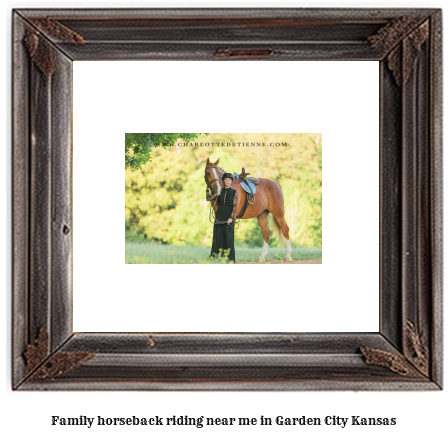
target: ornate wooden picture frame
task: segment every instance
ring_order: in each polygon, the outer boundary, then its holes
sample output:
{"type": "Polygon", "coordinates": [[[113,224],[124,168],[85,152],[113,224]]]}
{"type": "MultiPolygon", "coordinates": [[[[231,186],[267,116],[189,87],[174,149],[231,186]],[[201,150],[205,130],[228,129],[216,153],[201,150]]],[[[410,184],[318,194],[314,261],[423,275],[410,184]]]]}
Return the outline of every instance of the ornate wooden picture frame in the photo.
{"type": "Polygon", "coordinates": [[[106,9],[102,10],[20,9],[13,12],[13,360],[12,388],[24,390],[223,390],[433,390],[442,388],[442,62],[441,9],[106,9]],[[380,332],[376,333],[72,333],[72,61],[77,60],[158,60],[162,59],[211,61],[254,60],[372,60],[380,62],[380,332]]]}

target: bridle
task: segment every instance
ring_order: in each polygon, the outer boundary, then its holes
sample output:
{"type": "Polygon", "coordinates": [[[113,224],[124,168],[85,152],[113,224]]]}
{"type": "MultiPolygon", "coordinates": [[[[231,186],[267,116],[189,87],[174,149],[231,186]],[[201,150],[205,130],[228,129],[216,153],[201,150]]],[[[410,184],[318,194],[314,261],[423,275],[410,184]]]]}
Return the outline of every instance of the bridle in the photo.
{"type": "Polygon", "coordinates": [[[206,194],[206,200],[209,201],[213,200],[213,199],[217,198],[218,194],[214,195],[210,195],[211,187],[212,189],[211,185],[215,180],[220,190],[221,188],[220,181],[216,172],[215,169],[218,169],[218,166],[207,166],[206,169],[204,177],[207,185],[206,194]],[[213,175],[216,177],[211,180],[207,179],[210,174],[211,173],[207,172],[208,168],[213,170],[213,175]]]}

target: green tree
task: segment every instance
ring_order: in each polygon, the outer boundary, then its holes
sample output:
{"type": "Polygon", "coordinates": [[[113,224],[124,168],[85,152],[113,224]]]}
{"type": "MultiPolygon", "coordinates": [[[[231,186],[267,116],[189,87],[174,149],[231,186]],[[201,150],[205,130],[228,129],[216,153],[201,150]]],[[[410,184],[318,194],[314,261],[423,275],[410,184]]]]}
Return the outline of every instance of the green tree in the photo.
{"type": "Polygon", "coordinates": [[[125,169],[130,169],[133,171],[143,168],[141,167],[148,162],[152,161],[151,152],[152,148],[161,146],[165,149],[170,146],[174,145],[177,140],[181,140],[184,142],[190,142],[197,139],[200,134],[198,133],[125,133],[125,169]]]}
{"type": "Polygon", "coordinates": [[[184,148],[177,148],[158,149],[154,151],[153,161],[143,166],[141,170],[133,172],[129,168],[125,172],[126,234],[128,239],[149,239],[162,242],[171,242],[173,231],[172,225],[176,207],[183,193],[183,188],[190,175],[196,169],[196,161],[192,153],[185,147],[187,153],[182,153],[184,148]]]}

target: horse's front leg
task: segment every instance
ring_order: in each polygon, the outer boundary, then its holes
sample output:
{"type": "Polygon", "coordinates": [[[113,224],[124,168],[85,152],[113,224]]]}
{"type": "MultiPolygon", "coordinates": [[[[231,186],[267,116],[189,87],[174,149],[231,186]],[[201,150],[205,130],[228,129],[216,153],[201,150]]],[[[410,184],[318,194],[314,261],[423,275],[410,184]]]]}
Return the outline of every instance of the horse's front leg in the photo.
{"type": "Polygon", "coordinates": [[[270,232],[267,219],[270,212],[266,210],[257,217],[258,223],[261,229],[262,229],[264,241],[263,246],[262,252],[259,258],[258,257],[258,262],[264,262],[266,256],[268,252],[268,244],[269,240],[270,232]]]}

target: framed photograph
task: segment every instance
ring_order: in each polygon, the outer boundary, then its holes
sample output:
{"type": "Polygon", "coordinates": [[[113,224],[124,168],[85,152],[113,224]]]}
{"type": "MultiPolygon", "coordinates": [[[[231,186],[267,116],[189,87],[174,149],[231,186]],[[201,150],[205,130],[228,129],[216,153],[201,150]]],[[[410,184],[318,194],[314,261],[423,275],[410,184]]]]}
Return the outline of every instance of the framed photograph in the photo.
{"type": "Polygon", "coordinates": [[[317,264],[322,262],[322,133],[289,133],[285,134],[257,133],[205,133],[173,134],[157,133],[135,134],[126,133],[127,156],[125,197],[126,219],[126,264],[183,264],[264,263],[317,264]],[[283,249],[269,252],[269,245],[273,241],[283,249]],[[147,159],[149,142],[154,156],[147,159]],[[209,155],[218,155],[218,159],[210,160],[209,155]],[[239,171],[226,172],[232,168],[239,171]]]}
{"type": "Polygon", "coordinates": [[[13,388],[23,390],[438,390],[442,389],[442,21],[439,9],[16,9],[13,15],[13,388]],[[269,247],[272,227],[264,223],[270,213],[279,224],[277,238],[283,247],[269,247]],[[240,215],[228,252],[219,248],[231,240],[218,233],[240,215]],[[254,210],[265,197],[271,199],[259,212],[254,210]],[[196,134],[171,134],[175,130],[193,130],[196,134]],[[284,212],[277,202],[281,186],[284,212]],[[123,201],[123,167],[127,168],[123,201]],[[123,233],[123,202],[125,206],[125,229],[123,233]],[[121,153],[125,141],[125,164],[121,153]]]}

